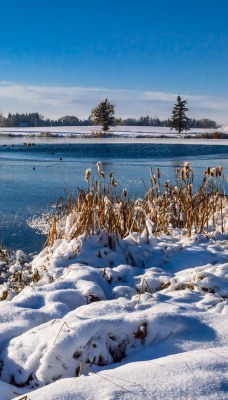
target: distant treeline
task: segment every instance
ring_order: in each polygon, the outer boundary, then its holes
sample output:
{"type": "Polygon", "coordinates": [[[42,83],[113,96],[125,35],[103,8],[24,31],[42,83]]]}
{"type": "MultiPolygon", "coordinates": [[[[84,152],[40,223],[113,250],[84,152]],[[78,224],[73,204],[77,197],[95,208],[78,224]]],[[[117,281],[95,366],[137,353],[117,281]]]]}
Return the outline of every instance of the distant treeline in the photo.
{"type": "MultiPolygon", "coordinates": [[[[46,119],[38,113],[14,114],[9,113],[7,117],[0,115],[0,125],[4,127],[38,127],[61,126],[89,126],[93,124],[90,118],[82,120],[74,116],[65,116],[58,119],[59,120],[46,119]]],[[[117,125],[128,126],[151,126],[170,127],[170,119],[162,120],[157,117],[152,117],[147,116],[145,117],[141,117],[138,119],[133,118],[121,119],[117,119],[116,122],[117,125]]],[[[189,128],[218,128],[216,122],[209,119],[189,119],[188,124],[189,128]]]]}
{"type": "MultiPolygon", "coordinates": [[[[131,126],[149,126],[166,127],[170,127],[171,125],[171,119],[161,120],[157,117],[151,118],[148,116],[145,117],[141,117],[137,120],[138,119],[129,118],[124,120],[120,120],[120,125],[131,126]]],[[[218,127],[215,121],[208,119],[202,119],[198,120],[194,119],[188,119],[188,127],[191,128],[216,128],[218,127]]]]}
{"type": "Polygon", "coordinates": [[[38,127],[61,126],[69,126],[92,125],[91,120],[80,120],[74,116],[67,116],[57,119],[59,120],[46,119],[38,113],[18,114],[20,113],[13,114],[9,113],[7,118],[0,116],[0,125],[6,127],[38,127]]]}

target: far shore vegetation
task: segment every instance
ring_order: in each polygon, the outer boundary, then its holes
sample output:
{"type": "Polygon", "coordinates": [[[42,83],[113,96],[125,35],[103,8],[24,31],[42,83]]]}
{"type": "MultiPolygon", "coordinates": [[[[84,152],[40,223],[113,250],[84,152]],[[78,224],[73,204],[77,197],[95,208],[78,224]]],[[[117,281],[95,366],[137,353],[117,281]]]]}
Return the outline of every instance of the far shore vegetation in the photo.
{"type": "MultiPolygon", "coordinates": [[[[7,117],[0,114],[0,127],[18,128],[29,127],[44,127],[67,126],[93,126],[96,118],[94,114],[98,108],[107,101],[110,108],[114,113],[114,105],[112,104],[106,99],[93,109],[90,116],[86,119],[80,119],[76,116],[71,116],[67,115],[55,120],[43,117],[42,115],[37,112],[20,114],[20,113],[13,114],[9,113],[7,117]]],[[[130,117],[125,119],[116,118],[110,122],[109,126],[119,125],[122,126],[135,126],[168,127],[176,129],[182,131],[183,124],[173,123],[173,117],[163,120],[156,116],[151,117],[147,115],[148,116],[142,116],[138,119],[130,117]]],[[[207,118],[196,119],[194,118],[186,118],[184,126],[188,129],[194,128],[211,129],[216,129],[220,126],[216,122],[207,118]]],[[[107,126],[106,123],[103,127],[103,131],[107,133],[107,126]]],[[[187,100],[183,100],[184,106],[185,106],[187,100]]],[[[114,114],[110,117],[114,118],[114,114]]]]}

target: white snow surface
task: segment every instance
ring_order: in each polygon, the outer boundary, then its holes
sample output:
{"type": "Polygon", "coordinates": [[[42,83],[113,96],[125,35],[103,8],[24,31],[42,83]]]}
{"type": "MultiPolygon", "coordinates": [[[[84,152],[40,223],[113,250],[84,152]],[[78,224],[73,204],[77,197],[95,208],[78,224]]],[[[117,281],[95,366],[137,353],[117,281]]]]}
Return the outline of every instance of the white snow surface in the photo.
{"type": "MultiPolygon", "coordinates": [[[[227,380],[228,378],[226,360],[223,356],[225,352],[220,348],[188,352],[171,356],[165,357],[155,361],[154,360],[134,362],[109,370],[100,372],[86,377],[82,376],[78,379],[72,378],[68,378],[64,380],[64,384],[59,381],[28,395],[28,399],[33,400],[93,400],[108,399],[117,400],[121,399],[130,400],[141,399],[152,400],[196,399],[227,399],[227,380]]],[[[18,400],[22,397],[17,397],[18,400]]]]}
{"type": "Polygon", "coordinates": [[[223,126],[217,129],[207,129],[197,128],[179,133],[167,127],[127,126],[118,126],[111,129],[108,135],[100,135],[93,134],[101,131],[101,128],[96,126],[57,127],[15,128],[6,128],[0,127],[0,145],[31,144],[43,144],[66,143],[70,144],[83,143],[91,144],[96,143],[137,143],[174,144],[183,144],[187,145],[191,144],[210,145],[228,145],[228,125],[224,124],[223,126]],[[210,139],[206,137],[204,138],[199,136],[203,134],[213,134],[215,131],[224,134],[223,138],[216,138],[210,139]]]}
{"type": "MultiPolygon", "coordinates": [[[[193,234],[190,239],[184,230],[174,229],[169,235],[163,234],[159,237],[131,234],[123,239],[111,240],[106,231],[90,236],[82,235],[75,239],[67,239],[71,223],[68,218],[66,238],[56,240],[52,247],[45,247],[30,265],[34,280],[17,295],[7,282],[0,284],[0,297],[8,293],[5,301],[0,302],[0,351],[1,373],[0,382],[1,400],[16,400],[131,399],[228,399],[228,234],[217,231],[206,234],[193,234]]],[[[25,273],[24,253],[17,251],[17,259],[11,267],[12,274],[20,272],[25,273]]]]}
{"type": "MultiPolygon", "coordinates": [[[[0,127],[0,137],[6,136],[31,137],[40,136],[44,138],[49,136],[70,137],[87,137],[95,134],[101,132],[101,126],[60,126],[58,127],[15,127],[17,128],[0,127]]],[[[228,129],[228,124],[223,124],[219,129],[211,128],[193,128],[179,134],[177,131],[168,127],[144,126],[121,126],[111,127],[109,132],[112,136],[112,139],[116,137],[124,137],[128,138],[143,137],[174,137],[182,137],[186,135],[189,135],[193,137],[198,134],[205,133],[212,133],[216,131],[226,133],[228,129]]]]}
{"type": "MultiPolygon", "coordinates": [[[[0,127],[0,135],[25,136],[38,136],[46,133],[52,135],[60,136],[81,135],[90,135],[96,132],[101,131],[101,127],[97,126],[63,126],[59,127],[30,127],[16,128],[0,127]]],[[[142,136],[158,136],[162,135],[175,136],[182,136],[185,134],[195,134],[204,132],[213,132],[217,129],[205,129],[199,128],[191,129],[180,134],[174,130],[172,130],[168,127],[139,126],[117,126],[110,129],[110,133],[115,136],[123,136],[127,137],[142,136]]],[[[225,124],[218,130],[222,132],[227,130],[228,125],[225,124]]]]}

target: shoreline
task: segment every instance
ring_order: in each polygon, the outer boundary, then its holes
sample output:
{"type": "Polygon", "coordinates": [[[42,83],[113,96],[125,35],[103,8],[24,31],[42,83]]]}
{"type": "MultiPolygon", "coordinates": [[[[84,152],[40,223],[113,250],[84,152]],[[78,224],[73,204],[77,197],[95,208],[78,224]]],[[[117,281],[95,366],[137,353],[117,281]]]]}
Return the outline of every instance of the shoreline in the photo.
{"type": "Polygon", "coordinates": [[[119,126],[112,128],[108,134],[100,134],[100,127],[94,126],[62,126],[58,127],[44,127],[6,128],[0,127],[0,146],[2,145],[42,143],[46,144],[67,143],[71,144],[84,143],[92,144],[99,143],[141,143],[188,144],[228,145],[228,133],[226,129],[207,129],[197,128],[179,133],[170,129],[169,127],[135,126],[119,126]]]}
{"type": "Polygon", "coordinates": [[[223,138],[217,139],[209,138],[205,139],[193,137],[192,138],[188,138],[177,136],[168,137],[168,135],[156,136],[144,136],[146,135],[138,136],[140,135],[134,136],[118,135],[116,134],[111,136],[105,137],[96,137],[84,135],[78,135],[74,137],[71,135],[52,135],[51,137],[39,136],[35,134],[25,135],[4,135],[0,133],[0,146],[15,145],[19,145],[23,144],[27,145],[40,144],[56,144],[60,143],[77,144],[99,144],[112,143],[117,144],[128,143],[143,144],[141,143],[150,144],[176,144],[187,145],[191,144],[208,145],[221,145],[228,146],[228,139],[223,138]]]}

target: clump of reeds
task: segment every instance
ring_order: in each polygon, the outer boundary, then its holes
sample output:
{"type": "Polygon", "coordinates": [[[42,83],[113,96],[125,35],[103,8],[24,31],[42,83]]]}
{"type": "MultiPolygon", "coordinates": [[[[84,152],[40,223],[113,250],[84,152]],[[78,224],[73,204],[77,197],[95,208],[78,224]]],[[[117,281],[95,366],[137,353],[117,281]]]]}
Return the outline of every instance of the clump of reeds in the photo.
{"type": "Polygon", "coordinates": [[[9,251],[1,244],[0,245],[0,262],[4,262],[4,263],[8,264],[10,257],[9,251]]]}
{"type": "MultiPolygon", "coordinates": [[[[227,134],[223,132],[219,131],[216,131],[212,132],[199,133],[196,136],[196,138],[205,139],[227,139],[227,134]]],[[[190,135],[189,137],[191,137],[190,135]]]]}
{"type": "MultiPolygon", "coordinates": [[[[126,189],[116,192],[117,183],[114,177],[114,170],[110,173],[109,180],[105,183],[105,176],[100,161],[97,165],[99,179],[90,183],[90,169],[86,169],[85,179],[88,183],[88,190],[79,190],[79,196],[75,199],[69,196],[65,215],[71,215],[71,226],[65,235],[70,240],[83,234],[88,235],[98,234],[105,229],[110,239],[110,247],[113,239],[124,238],[132,232],[141,234],[146,232],[148,236],[153,233],[158,235],[163,232],[168,233],[175,228],[185,228],[190,236],[192,232],[199,233],[206,233],[211,229],[215,230],[220,223],[222,231],[224,231],[224,219],[223,212],[225,197],[223,187],[223,176],[222,167],[213,168],[207,167],[200,186],[197,190],[193,187],[194,175],[189,162],[184,163],[183,168],[177,170],[177,181],[173,186],[168,180],[161,186],[161,174],[158,167],[155,174],[151,171],[151,186],[143,198],[130,199],[126,189]]],[[[56,238],[64,236],[63,231],[58,229],[54,218],[48,241],[49,245],[53,244],[56,238]]]]}
{"type": "MultiPolygon", "coordinates": [[[[214,231],[217,227],[217,222],[218,210],[222,214],[224,195],[224,191],[222,183],[223,178],[222,173],[222,167],[213,168],[207,167],[201,185],[196,191],[193,186],[194,174],[189,163],[185,162],[183,168],[177,170],[177,184],[172,186],[168,180],[165,184],[161,194],[160,175],[159,169],[155,177],[151,172],[152,177],[151,181],[152,187],[145,197],[147,201],[146,206],[147,213],[155,225],[155,232],[167,232],[173,228],[185,228],[190,236],[193,229],[197,233],[208,232],[210,222],[214,231]]],[[[221,226],[223,231],[223,221],[221,221],[221,226]]]]}

